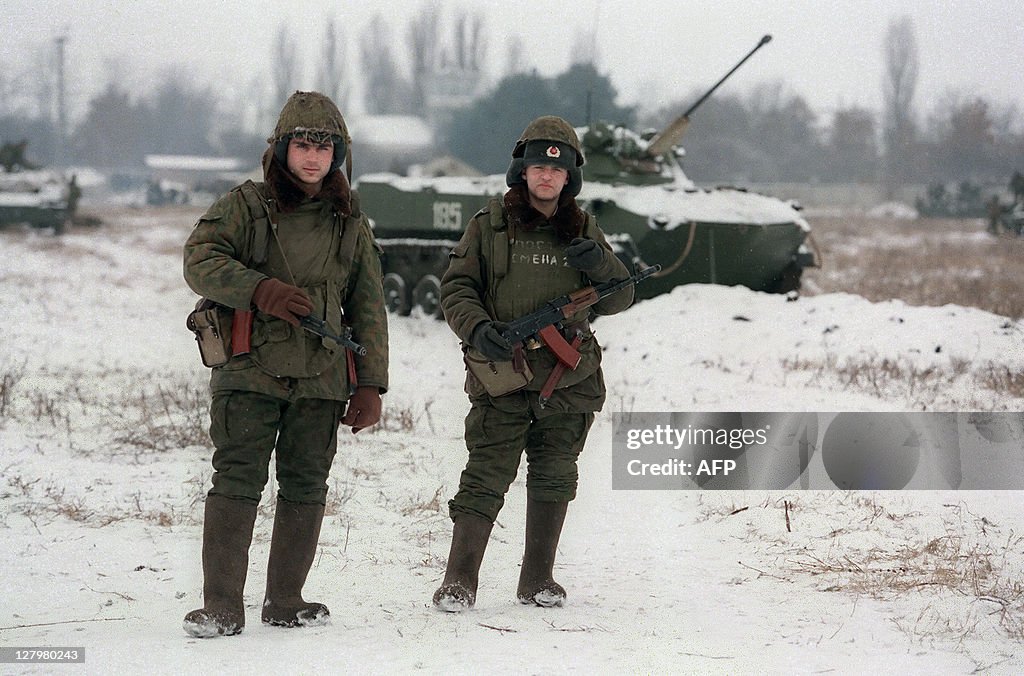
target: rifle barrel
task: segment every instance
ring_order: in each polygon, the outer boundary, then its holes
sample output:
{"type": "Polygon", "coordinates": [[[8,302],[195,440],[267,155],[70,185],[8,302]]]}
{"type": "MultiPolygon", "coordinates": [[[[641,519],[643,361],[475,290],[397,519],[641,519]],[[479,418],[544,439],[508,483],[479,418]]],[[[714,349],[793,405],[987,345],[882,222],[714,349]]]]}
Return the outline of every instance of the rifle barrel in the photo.
{"type": "Polygon", "coordinates": [[[614,280],[597,285],[595,288],[598,292],[599,296],[603,297],[628,286],[638,283],[660,271],[662,266],[659,263],[646,268],[623,280],[617,281],[614,280]]]}
{"type": "Polygon", "coordinates": [[[342,346],[361,356],[365,356],[367,352],[366,348],[345,336],[339,336],[330,331],[325,321],[311,315],[308,315],[300,319],[300,325],[304,328],[319,336],[328,338],[342,346]]]}

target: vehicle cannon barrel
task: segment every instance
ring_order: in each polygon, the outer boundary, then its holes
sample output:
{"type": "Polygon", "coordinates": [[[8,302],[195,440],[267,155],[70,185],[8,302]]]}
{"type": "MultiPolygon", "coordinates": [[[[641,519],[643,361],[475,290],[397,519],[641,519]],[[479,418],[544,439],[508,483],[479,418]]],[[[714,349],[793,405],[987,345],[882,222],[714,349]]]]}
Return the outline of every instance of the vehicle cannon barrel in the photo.
{"type": "Polygon", "coordinates": [[[755,53],[772,39],[771,34],[765,34],[755,47],[751,50],[721,78],[681,115],[675,119],[664,129],[652,139],[647,149],[648,154],[653,157],[669,151],[680,142],[687,128],[691,114],[705,102],[717,89],[721,85],[755,53]]]}

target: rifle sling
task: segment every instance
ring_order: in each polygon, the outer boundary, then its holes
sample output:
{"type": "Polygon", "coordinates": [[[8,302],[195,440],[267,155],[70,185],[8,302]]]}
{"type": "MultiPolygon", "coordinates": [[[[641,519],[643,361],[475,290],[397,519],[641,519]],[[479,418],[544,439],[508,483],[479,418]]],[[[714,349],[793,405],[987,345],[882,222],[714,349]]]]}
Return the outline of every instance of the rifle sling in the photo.
{"type": "Polygon", "coordinates": [[[549,325],[538,331],[538,335],[547,348],[555,355],[559,363],[572,370],[577,368],[581,360],[581,356],[578,350],[567,342],[560,331],[553,325],[549,325]]]}

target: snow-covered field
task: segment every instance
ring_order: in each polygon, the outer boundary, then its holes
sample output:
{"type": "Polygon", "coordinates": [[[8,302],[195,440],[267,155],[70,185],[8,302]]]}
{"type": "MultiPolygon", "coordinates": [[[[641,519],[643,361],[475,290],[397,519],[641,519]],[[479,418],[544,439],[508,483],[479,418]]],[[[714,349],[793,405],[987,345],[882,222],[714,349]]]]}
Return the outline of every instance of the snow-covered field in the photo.
{"type": "Polygon", "coordinates": [[[258,622],[272,517],[270,482],[257,525],[246,592],[249,625],[240,637],[194,640],[180,630],[183,614],[201,604],[200,546],[202,502],[211,475],[206,425],[206,373],[183,319],[196,300],[181,280],[180,247],[197,213],[185,209],[114,214],[102,230],[77,230],[59,239],[37,232],[0,231],[0,647],[84,646],[85,665],[0,665],[0,673],[158,673],[351,672],[502,673],[865,673],[1020,673],[1024,666],[1024,526],[1020,492],[611,491],[611,416],[612,411],[1023,411],[1024,400],[999,384],[1024,372],[1024,323],[966,307],[921,308],[836,293],[788,300],[739,288],[692,285],[598,322],[610,395],[581,459],[580,496],[571,504],[555,572],[570,594],[565,609],[521,607],[514,599],[525,514],[525,473],[514,483],[484,559],[477,609],[460,615],[440,614],[429,600],[442,576],[452,528],[445,509],[464,463],[462,367],[456,339],[442,322],[391,317],[392,382],[381,429],[354,436],[343,430],[319,552],[305,594],[330,606],[332,625],[299,631],[265,627],[258,622]]]}

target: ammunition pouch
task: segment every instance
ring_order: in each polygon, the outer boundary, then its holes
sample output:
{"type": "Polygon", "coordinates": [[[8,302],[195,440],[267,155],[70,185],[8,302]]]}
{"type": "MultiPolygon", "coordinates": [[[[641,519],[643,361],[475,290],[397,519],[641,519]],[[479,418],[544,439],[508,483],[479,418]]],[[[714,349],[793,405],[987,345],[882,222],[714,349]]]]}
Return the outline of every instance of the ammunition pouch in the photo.
{"type": "Polygon", "coordinates": [[[470,373],[483,387],[487,394],[493,397],[499,397],[525,388],[533,379],[534,375],[528,364],[524,361],[522,371],[516,371],[513,361],[492,361],[473,348],[465,348],[464,361],[467,369],[470,373]]]}
{"type": "Polygon", "coordinates": [[[201,298],[197,303],[194,310],[187,317],[186,326],[195,336],[203,364],[208,367],[217,367],[226,364],[231,357],[231,327],[233,310],[206,298],[201,298]]]}

